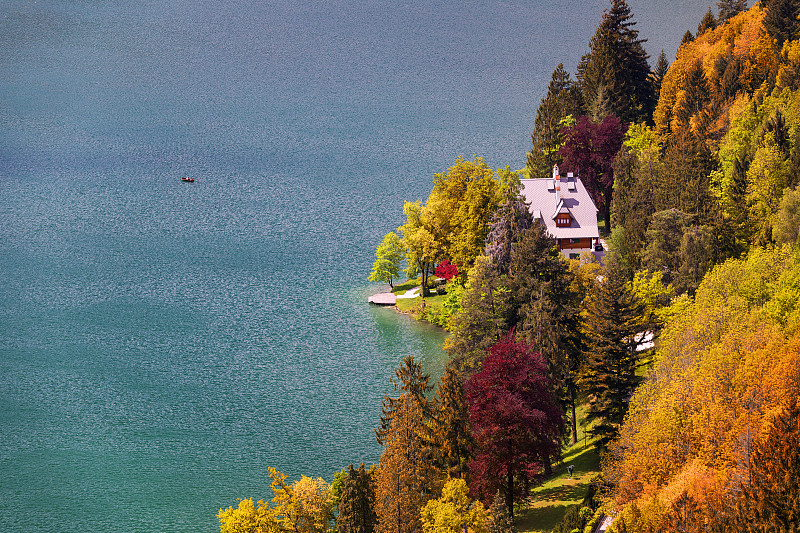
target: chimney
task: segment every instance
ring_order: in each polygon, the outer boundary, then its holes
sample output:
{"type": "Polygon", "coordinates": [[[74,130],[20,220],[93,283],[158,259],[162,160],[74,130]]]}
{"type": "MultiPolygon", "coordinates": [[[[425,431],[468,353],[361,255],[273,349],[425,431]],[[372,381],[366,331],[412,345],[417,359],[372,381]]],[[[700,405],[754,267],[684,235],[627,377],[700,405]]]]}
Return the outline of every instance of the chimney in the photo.
{"type": "Polygon", "coordinates": [[[553,178],[555,185],[556,201],[557,205],[560,201],[560,178],[561,178],[558,165],[556,163],[553,168],[553,178]]]}

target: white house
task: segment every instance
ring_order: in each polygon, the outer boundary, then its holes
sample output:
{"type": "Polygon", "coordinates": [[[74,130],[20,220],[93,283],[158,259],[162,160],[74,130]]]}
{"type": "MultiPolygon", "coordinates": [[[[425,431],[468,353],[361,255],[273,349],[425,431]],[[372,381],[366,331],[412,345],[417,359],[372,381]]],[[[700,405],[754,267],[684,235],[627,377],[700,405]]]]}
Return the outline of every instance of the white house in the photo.
{"type": "Polygon", "coordinates": [[[523,186],[522,193],[525,199],[530,205],[530,210],[534,218],[544,222],[548,231],[557,241],[559,250],[568,258],[578,258],[582,252],[592,252],[599,238],[597,219],[598,210],[585,187],[579,178],[570,173],[565,177],[560,176],[558,165],[554,165],[552,177],[543,179],[525,179],[521,180],[523,186]]]}

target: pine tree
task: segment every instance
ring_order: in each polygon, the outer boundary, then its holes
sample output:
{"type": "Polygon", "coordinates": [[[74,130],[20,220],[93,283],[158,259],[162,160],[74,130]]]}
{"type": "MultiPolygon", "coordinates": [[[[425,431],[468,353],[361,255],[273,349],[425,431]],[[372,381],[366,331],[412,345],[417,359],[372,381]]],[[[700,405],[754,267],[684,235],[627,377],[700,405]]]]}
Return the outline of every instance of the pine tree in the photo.
{"type": "Polygon", "coordinates": [[[695,37],[690,30],[687,30],[684,34],[681,41],[681,46],[693,42],[695,39],[695,37]]]}
{"type": "Polygon", "coordinates": [[[603,14],[603,18],[589,44],[590,50],[582,59],[578,66],[578,77],[584,100],[595,119],[601,119],[610,114],[614,114],[624,122],[638,122],[648,120],[654,106],[652,90],[648,77],[650,70],[643,44],[645,40],[639,39],[638,30],[633,29],[632,13],[625,0],[611,0],[611,8],[603,14]]]}
{"type": "Polygon", "coordinates": [[[617,260],[612,255],[607,257],[606,275],[587,302],[585,330],[589,346],[588,358],[582,380],[582,384],[588,396],[587,422],[597,421],[592,433],[600,437],[598,444],[603,449],[615,438],[626,413],[628,401],[637,383],[635,371],[637,362],[635,335],[640,332],[643,320],[643,307],[633,294],[627,284],[617,260]]]}
{"type": "Polygon", "coordinates": [[[425,431],[426,418],[421,405],[411,393],[406,392],[397,399],[392,410],[388,431],[384,435],[383,442],[384,446],[375,476],[375,510],[377,517],[377,533],[418,533],[421,529],[420,510],[431,497],[431,486],[432,472],[430,459],[426,455],[425,431]]]}
{"type": "Polygon", "coordinates": [[[430,433],[429,438],[431,453],[435,465],[440,471],[443,478],[460,478],[465,479],[468,472],[468,463],[472,456],[474,445],[469,427],[469,415],[464,396],[463,383],[458,372],[449,364],[438,384],[437,393],[432,405],[432,417],[429,424],[430,433]]]}
{"type": "Polygon", "coordinates": [[[379,426],[376,430],[376,438],[379,444],[384,445],[386,436],[390,431],[391,421],[393,413],[402,397],[408,395],[417,404],[426,419],[430,417],[430,405],[425,395],[432,390],[433,386],[429,384],[430,375],[422,372],[422,366],[414,360],[413,356],[408,356],[403,359],[401,366],[395,370],[395,378],[390,379],[395,392],[401,392],[401,398],[393,398],[387,395],[382,400],[382,412],[379,426]]]}
{"type": "Polygon", "coordinates": [[[350,464],[342,484],[338,515],[336,521],[338,533],[372,533],[375,529],[377,519],[374,508],[375,496],[370,472],[366,471],[363,462],[357,470],[350,464]]]}
{"type": "Polygon", "coordinates": [[[531,177],[547,177],[554,164],[558,162],[558,150],[562,141],[560,131],[564,118],[570,116],[576,117],[583,114],[582,97],[579,88],[570,78],[570,74],[564,69],[563,64],[559,64],[553,73],[547,94],[543,97],[537,110],[534,130],[532,134],[532,149],[527,155],[527,166],[531,177]]]}
{"type": "Polygon", "coordinates": [[[658,100],[662,84],[669,68],[669,62],[666,57],[664,50],[662,49],[658,57],[655,68],[651,74],[651,78],[653,86],[653,90],[655,99],[658,100]]]}
{"type": "Polygon", "coordinates": [[[698,38],[702,33],[708,30],[712,30],[716,28],[717,22],[713,15],[710,5],[708,10],[702,19],[698,26],[697,33],[698,38]]]}
{"type": "Polygon", "coordinates": [[[460,310],[451,318],[452,334],[445,342],[445,349],[459,371],[469,374],[477,370],[487,351],[502,335],[506,331],[510,312],[510,296],[509,291],[500,278],[489,257],[481,256],[476,259],[474,267],[470,271],[467,283],[462,297],[460,310]]]}
{"type": "Polygon", "coordinates": [[[554,393],[572,412],[573,441],[577,442],[577,426],[575,414],[576,389],[575,380],[577,370],[580,365],[582,349],[578,315],[579,309],[578,294],[571,288],[573,276],[563,255],[558,251],[555,240],[547,234],[545,226],[537,222],[530,228],[521,233],[519,240],[515,243],[512,254],[512,273],[511,286],[517,315],[511,323],[521,338],[537,347],[545,357],[551,381],[554,386],[554,393]]]}
{"type": "Polygon", "coordinates": [[[747,0],[717,0],[718,12],[718,18],[720,25],[739,13],[747,9],[747,0]]]}
{"type": "Polygon", "coordinates": [[[793,40],[797,37],[800,24],[798,17],[800,14],[800,0],[770,0],[766,4],[766,14],[764,20],[764,27],[772,38],[777,42],[778,48],[782,47],[783,43],[788,40],[793,40]]]}

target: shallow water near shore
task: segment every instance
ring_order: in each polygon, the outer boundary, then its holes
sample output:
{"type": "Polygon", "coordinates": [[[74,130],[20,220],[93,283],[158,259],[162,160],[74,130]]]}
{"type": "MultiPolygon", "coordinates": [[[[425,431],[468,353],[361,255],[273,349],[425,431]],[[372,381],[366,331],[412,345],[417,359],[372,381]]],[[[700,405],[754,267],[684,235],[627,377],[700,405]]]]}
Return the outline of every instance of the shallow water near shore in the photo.
{"type": "MultiPolygon", "coordinates": [[[[9,0],[0,19],[0,351],[0,531],[219,531],[214,513],[244,497],[269,498],[268,465],[295,479],[302,474],[327,478],[349,463],[376,462],[380,451],[373,434],[392,373],[405,355],[414,355],[436,380],[446,361],[443,331],[387,309],[367,306],[367,297],[386,288],[366,282],[378,241],[402,222],[402,201],[426,198],[434,172],[442,172],[460,156],[483,155],[491,167],[523,167],[535,110],[557,63],[573,70],[608,2],[409,2],[392,6],[339,0],[301,4],[294,2],[28,2],[9,0]]],[[[686,28],[695,26],[708,4],[685,1],[671,7],[685,18],[670,35],[657,20],[668,7],[631,4],[642,32],[659,27],[655,47],[675,47],[686,28]]]]}

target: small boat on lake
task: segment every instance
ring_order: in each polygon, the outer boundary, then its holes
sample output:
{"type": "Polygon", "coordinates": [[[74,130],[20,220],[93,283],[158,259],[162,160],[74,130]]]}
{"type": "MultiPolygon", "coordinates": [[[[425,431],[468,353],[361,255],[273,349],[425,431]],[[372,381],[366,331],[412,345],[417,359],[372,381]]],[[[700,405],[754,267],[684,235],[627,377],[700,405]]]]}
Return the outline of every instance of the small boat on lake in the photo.
{"type": "Polygon", "coordinates": [[[186,182],[194,182],[195,180],[194,178],[188,177],[180,177],[181,181],[186,182]]]}

